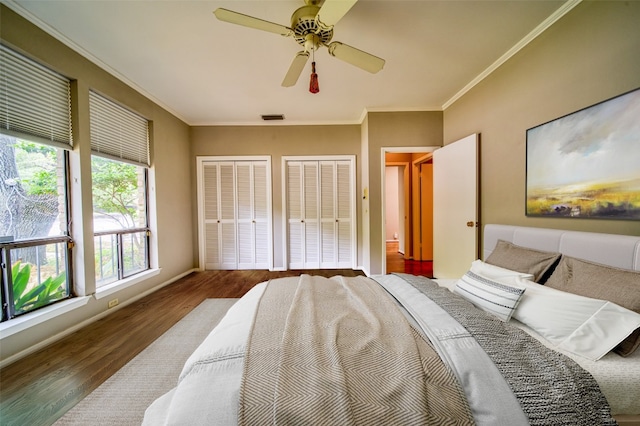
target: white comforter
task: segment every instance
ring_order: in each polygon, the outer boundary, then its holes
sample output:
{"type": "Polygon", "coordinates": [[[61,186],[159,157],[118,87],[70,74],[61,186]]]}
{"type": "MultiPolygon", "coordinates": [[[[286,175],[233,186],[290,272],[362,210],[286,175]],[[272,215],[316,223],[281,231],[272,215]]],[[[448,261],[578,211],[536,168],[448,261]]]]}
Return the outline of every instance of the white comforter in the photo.
{"type": "MultiPolygon", "coordinates": [[[[254,287],[230,309],[224,318],[186,362],[175,388],[155,401],[146,411],[143,425],[237,425],[237,410],[242,379],[245,346],[252,327],[254,313],[267,284],[263,283],[254,287]]],[[[495,374],[495,368],[471,338],[466,338],[464,330],[443,311],[434,308],[429,298],[419,296],[411,286],[405,286],[403,280],[393,276],[385,276],[376,278],[405,308],[409,319],[420,327],[433,343],[436,349],[456,374],[465,392],[476,423],[480,425],[516,425],[528,423],[515,398],[500,374],[495,374]],[[437,324],[436,328],[430,328],[429,323],[437,324]]]]}
{"type": "MultiPolygon", "coordinates": [[[[242,378],[245,345],[251,329],[253,316],[266,285],[262,283],[252,289],[232,307],[218,325],[186,362],[175,388],[155,401],[146,411],[143,425],[155,426],[164,425],[234,425],[238,424],[237,409],[242,378]]],[[[420,316],[420,312],[429,312],[437,317],[438,328],[427,332],[433,343],[442,340],[439,352],[455,371],[460,380],[477,425],[526,425],[526,419],[510,390],[491,362],[473,340],[454,320],[444,326],[447,314],[438,309],[425,309],[425,303],[429,304],[428,298],[419,296],[418,292],[399,278],[392,276],[385,276],[389,282],[385,287],[388,291],[395,288],[398,292],[395,296],[405,304],[413,306],[414,317],[408,314],[410,320],[421,327],[434,319],[420,316]],[[449,339],[453,335],[458,335],[458,339],[449,339]],[[449,356],[440,351],[450,351],[449,356]]]]}

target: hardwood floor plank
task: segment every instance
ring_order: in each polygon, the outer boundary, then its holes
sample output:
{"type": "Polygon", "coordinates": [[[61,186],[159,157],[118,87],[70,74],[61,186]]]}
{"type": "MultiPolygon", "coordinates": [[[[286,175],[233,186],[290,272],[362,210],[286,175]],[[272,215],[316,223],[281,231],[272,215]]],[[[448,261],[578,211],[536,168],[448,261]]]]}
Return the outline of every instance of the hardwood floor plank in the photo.
{"type": "Polygon", "coordinates": [[[207,298],[239,298],[257,284],[270,279],[288,276],[296,276],[302,273],[326,276],[341,275],[348,276],[365,275],[360,271],[346,270],[261,271],[209,271],[195,272],[85,327],[41,350],[11,364],[0,370],[0,424],[22,426],[50,425],[127,363],[207,298]]]}

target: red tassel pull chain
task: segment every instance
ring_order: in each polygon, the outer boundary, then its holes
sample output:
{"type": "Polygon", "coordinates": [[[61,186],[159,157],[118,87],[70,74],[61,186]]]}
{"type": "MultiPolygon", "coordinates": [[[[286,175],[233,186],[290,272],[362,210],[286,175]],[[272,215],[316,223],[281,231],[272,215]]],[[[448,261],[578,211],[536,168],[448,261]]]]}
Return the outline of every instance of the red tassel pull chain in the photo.
{"type": "Polygon", "coordinates": [[[316,73],[315,65],[315,61],[313,62],[312,63],[312,71],[310,79],[310,84],[309,91],[314,94],[319,92],[319,89],[318,76],[316,73]]]}

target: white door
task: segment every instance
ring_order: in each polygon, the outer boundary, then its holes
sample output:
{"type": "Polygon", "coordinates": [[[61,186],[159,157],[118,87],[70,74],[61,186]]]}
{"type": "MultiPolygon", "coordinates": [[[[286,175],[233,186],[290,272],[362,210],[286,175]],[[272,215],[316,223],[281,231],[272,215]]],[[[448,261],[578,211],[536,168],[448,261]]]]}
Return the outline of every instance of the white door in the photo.
{"type": "Polygon", "coordinates": [[[288,257],[290,269],[318,269],[320,265],[319,242],[319,194],[318,161],[287,161],[286,166],[287,176],[286,180],[287,186],[287,199],[288,257]]]}
{"type": "Polygon", "coordinates": [[[200,168],[201,184],[202,189],[200,199],[203,203],[201,224],[204,245],[202,244],[204,263],[204,269],[234,269],[237,263],[236,254],[235,211],[235,199],[234,164],[227,162],[207,162],[202,164],[200,168]]]}
{"type": "Polygon", "coordinates": [[[479,203],[478,192],[478,135],[474,134],[436,150],[433,154],[433,183],[434,227],[433,232],[434,252],[433,273],[436,278],[458,278],[468,271],[471,263],[478,258],[478,207],[479,203]]]}
{"type": "Polygon", "coordinates": [[[237,200],[236,204],[237,226],[237,269],[269,269],[269,234],[268,229],[267,168],[265,162],[236,162],[236,188],[237,200]]]}
{"type": "Polygon", "coordinates": [[[287,214],[287,251],[288,265],[289,269],[349,268],[353,267],[355,245],[354,226],[354,194],[353,159],[345,160],[316,160],[311,159],[301,161],[285,160],[287,195],[285,210],[287,214]]]}
{"type": "Polygon", "coordinates": [[[236,195],[236,189],[234,167],[234,162],[218,163],[219,173],[219,212],[218,217],[220,241],[219,240],[220,263],[217,265],[213,265],[215,269],[237,269],[237,252],[236,217],[235,213],[236,195]]]}
{"type": "Polygon", "coordinates": [[[199,168],[199,180],[203,189],[200,192],[199,200],[202,205],[200,216],[201,235],[205,238],[201,238],[201,266],[205,269],[215,269],[213,265],[219,265],[221,262],[220,239],[221,239],[219,211],[219,166],[216,164],[202,164],[199,168]]]}
{"type": "Polygon", "coordinates": [[[212,157],[204,157],[198,159],[199,223],[201,242],[201,266],[205,269],[270,269],[272,260],[271,237],[271,208],[270,171],[269,162],[265,160],[255,161],[212,161],[206,159],[212,157]]]}
{"type": "Polygon", "coordinates": [[[321,251],[320,268],[352,268],[352,242],[351,238],[352,230],[351,208],[353,198],[351,176],[351,161],[320,161],[320,195],[321,228],[320,237],[321,251]]]}

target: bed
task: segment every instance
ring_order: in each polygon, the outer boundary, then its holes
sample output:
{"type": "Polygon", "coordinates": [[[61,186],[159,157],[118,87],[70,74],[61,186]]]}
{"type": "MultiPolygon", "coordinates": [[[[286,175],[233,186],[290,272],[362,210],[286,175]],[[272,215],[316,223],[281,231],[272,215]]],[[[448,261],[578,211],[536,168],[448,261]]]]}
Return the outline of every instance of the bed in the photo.
{"type": "Polygon", "coordinates": [[[487,224],[484,229],[483,259],[473,263],[466,275],[457,280],[435,280],[403,274],[352,278],[303,276],[277,279],[257,285],[239,300],[187,361],[175,387],[152,404],[145,413],[144,425],[329,424],[405,424],[550,425],[640,424],[640,354],[640,313],[640,237],[487,224]]]}

